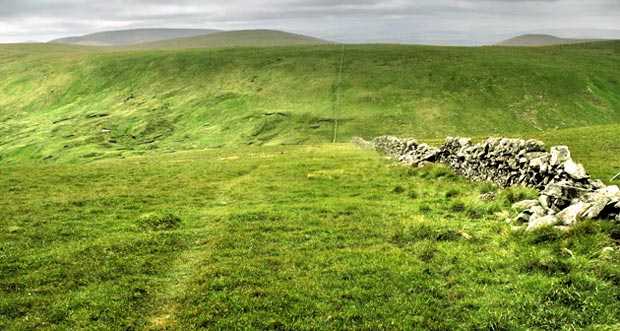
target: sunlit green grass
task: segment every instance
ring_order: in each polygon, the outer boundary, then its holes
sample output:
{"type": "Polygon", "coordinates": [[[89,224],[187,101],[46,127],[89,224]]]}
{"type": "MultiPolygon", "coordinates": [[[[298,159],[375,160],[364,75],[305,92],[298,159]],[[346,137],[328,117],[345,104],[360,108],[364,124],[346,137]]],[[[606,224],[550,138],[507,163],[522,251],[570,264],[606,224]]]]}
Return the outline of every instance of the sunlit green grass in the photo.
{"type": "Polygon", "coordinates": [[[401,167],[373,152],[339,144],[310,147],[262,147],[182,153],[71,165],[67,164],[3,166],[0,187],[0,327],[7,330],[107,329],[112,330],[224,330],[239,329],[328,330],[341,329],[362,330],[533,329],[552,330],[618,328],[620,304],[620,255],[616,252],[602,253],[602,247],[618,245],[620,229],[616,223],[587,222],[568,234],[548,230],[533,234],[512,231],[504,219],[512,213],[508,206],[516,200],[534,196],[535,192],[522,189],[499,191],[487,184],[472,184],[439,166],[417,169],[401,167]],[[497,201],[480,202],[478,194],[494,190],[497,201]]]}

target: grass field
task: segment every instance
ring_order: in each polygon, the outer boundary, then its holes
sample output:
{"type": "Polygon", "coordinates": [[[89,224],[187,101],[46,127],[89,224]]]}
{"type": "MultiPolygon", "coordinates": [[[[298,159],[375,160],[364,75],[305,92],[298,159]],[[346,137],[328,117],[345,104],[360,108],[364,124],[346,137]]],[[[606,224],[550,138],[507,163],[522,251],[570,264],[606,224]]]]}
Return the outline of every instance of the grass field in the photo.
{"type": "Polygon", "coordinates": [[[438,330],[457,329],[510,330],[514,329],[585,330],[620,327],[620,255],[616,252],[602,253],[602,247],[618,245],[620,224],[588,221],[569,233],[546,231],[533,234],[514,232],[503,221],[509,214],[510,202],[536,194],[521,188],[498,192],[498,201],[481,203],[476,195],[496,189],[486,184],[472,184],[441,167],[412,169],[396,166],[373,152],[356,149],[346,143],[311,147],[254,147],[102,161],[83,165],[48,165],[4,166],[0,184],[2,190],[0,246],[0,326],[7,330],[107,329],[112,330],[272,329],[287,330],[438,330]]]}
{"type": "Polygon", "coordinates": [[[513,231],[505,219],[518,213],[509,206],[516,201],[537,196],[537,192],[523,188],[500,190],[488,184],[467,182],[440,165],[417,169],[402,167],[375,152],[358,149],[346,142],[353,136],[372,137],[381,134],[411,136],[437,145],[447,135],[483,137],[503,135],[541,139],[549,145],[566,144],[594,177],[609,180],[620,168],[620,42],[539,48],[453,48],[388,45],[346,45],[342,81],[337,85],[342,46],[307,46],[104,52],[97,48],[56,45],[0,45],[0,215],[0,330],[613,330],[620,329],[620,223],[587,221],[566,233],[547,228],[531,233],[513,231]],[[338,143],[332,144],[334,120],[340,120],[338,143]],[[479,194],[495,192],[495,201],[480,201],[479,194]]]}

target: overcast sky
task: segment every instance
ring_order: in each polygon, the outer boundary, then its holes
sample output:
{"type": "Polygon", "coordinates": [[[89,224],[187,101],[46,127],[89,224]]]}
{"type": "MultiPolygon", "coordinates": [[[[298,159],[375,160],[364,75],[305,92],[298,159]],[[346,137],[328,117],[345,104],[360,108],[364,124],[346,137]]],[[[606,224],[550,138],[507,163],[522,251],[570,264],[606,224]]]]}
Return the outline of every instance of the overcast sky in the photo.
{"type": "Polygon", "coordinates": [[[444,44],[483,44],[498,41],[517,34],[529,32],[545,32],[567,37],[620,37],[620,0],[367,0],[104,0],[0,0],[0,42],[44,41],[72,35],[80,35],[104,30],[155,27],[196,28],[210,28],[228,30],[263,28],[284,30],[342,42],[420,42],[444,44]]]}

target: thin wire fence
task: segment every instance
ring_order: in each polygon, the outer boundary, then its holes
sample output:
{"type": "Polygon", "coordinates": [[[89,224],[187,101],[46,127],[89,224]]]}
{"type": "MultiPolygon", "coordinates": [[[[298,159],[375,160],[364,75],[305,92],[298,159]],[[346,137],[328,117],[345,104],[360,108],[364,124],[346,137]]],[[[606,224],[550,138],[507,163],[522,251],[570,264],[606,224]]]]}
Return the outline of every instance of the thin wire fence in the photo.
{"type": "Polygon", "coordinates": [[[333,138],[332,142],[335,143],[337,142],[339,122],[339,118],[341,114],[340,97],[341,99],[341,86],[343,71],[345,55],[345,46],[346,45],[342,44],[341,51],[341,56],[339,72],[338,77],[336,83],[335,94],[335,99],[333,109],[334,107],[334,123],[333,138]]]}

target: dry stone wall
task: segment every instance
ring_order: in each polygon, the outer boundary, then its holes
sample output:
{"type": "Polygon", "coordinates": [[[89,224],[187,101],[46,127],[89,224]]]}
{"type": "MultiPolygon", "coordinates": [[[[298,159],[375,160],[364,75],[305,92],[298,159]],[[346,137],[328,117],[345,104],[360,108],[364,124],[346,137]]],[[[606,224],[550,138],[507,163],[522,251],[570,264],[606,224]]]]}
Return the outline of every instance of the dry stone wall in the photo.
{"type": "Polygon", "coordinates": [[[440,148],[432,147],[412,139],[401,139],[389,136],[381,136],[370,142],[358,138],[354,141],[361,146],[374,148],[401,162],[415,167],[434,162],[445,164],[458,174],[475,181],[491,182],[500,187],[519,185],[537,188],[542,192],[538,199],[525,201],[515,204],[514,208],[525,209],[511,221],[527,224],[528,231],[545,225],[563,226],[571,226],[583,219],[606,218],[620,221],[620,191],[617,186],[605,186],[603,182],[591,179],[582,165],[575,163],[571,157],[570,150],[565,146],[553,146],[548,153],[543,142],[536,140],[528,140],[504,138],[490,138],[474,145],[469,138],[448,137],[440,148]]]}

